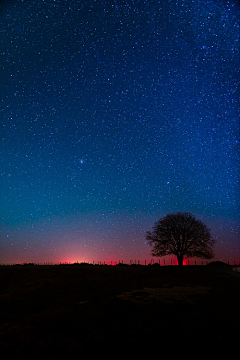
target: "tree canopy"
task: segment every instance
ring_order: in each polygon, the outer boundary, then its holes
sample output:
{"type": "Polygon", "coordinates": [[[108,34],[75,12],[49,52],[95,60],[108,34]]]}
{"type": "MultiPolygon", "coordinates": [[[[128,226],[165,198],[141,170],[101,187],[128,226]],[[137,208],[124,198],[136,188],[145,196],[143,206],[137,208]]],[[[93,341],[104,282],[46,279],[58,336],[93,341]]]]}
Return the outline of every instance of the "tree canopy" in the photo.
{"type": "Polygon", "coordinates": [[[157,221],[154,225],[152,231],[147,231],[146,235],[146,239],[149,243],[149,245],[153,246],[152,253],[153,256],[158,256],[175,255],[178,260],[178,264],[182,266],[184,258],[191,258],[195,257],[209,259],[214,258],[213,246],[214,248],[215,241],[212,236],[210,230],[202,221],[198,220],[189,212],[176,212],[178,213],[169,214],[157,221]]]}

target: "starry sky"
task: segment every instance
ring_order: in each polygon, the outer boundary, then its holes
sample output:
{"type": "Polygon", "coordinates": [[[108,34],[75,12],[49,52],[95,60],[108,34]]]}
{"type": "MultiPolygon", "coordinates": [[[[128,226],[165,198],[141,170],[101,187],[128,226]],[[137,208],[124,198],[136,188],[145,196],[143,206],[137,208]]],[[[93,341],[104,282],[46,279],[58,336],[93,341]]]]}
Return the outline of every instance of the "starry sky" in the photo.
{"type": "Polygon", "coordinates": [[[33,262],[122,261],[151,259],[150,248],[145,242],[145,232],[152,229],[155,221],[169,213],[180,211],[189,211],[209,226],[216,241],[215,260],[240,262],[239,207],[239,109],[238,105],[239,63],[240,7],[237,1],[215,0],[52,0],[32,1],[8,0],[0,3],[1,101],[0,115],[1,135],[0,194],[1,198],[0,237],[0,263],[33,262]]]}

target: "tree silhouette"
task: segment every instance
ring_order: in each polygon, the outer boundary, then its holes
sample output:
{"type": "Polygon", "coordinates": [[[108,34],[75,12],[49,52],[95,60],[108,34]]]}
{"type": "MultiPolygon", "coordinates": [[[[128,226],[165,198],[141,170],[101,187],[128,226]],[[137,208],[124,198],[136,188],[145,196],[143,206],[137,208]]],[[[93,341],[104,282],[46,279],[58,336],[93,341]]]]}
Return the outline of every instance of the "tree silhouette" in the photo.
{"type": "Polygon", "coordinates": [[[211,235],[210,230],[202,221],[196,219],[191,213],[185,212],[180,212],[173,214],[169,214],[164,217],[155,223],[153,230],[146,233],[146,240],[149,241],[149,245],[153,245],[152,256],[164,256],[172,254],[177,256],[178,264],[182,266],[184,258],[189,258],[196,257],[210,259],[214,257],[213,248],[215,241],[211,235]]]}

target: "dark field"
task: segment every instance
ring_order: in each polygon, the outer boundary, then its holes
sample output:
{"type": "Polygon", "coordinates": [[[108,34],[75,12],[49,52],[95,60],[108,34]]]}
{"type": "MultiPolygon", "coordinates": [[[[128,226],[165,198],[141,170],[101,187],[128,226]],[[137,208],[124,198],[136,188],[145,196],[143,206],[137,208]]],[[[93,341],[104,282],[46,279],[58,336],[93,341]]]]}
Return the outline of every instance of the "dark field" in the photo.
{"type": "Polygon", "coordinates": [[[146,359],[155,356],[161,359],[174,359],[180,356],[184,359],[228,359],[239,356],[240,350],[240,276],[231,270],[223,270],[209,267],[187,266],[180,268],[176,266],[157,267],[131,266],[65,266],[22,266],[0,267],[0,349],[1,359],[78,359],[103,357],[107,359],[146,359]]]}

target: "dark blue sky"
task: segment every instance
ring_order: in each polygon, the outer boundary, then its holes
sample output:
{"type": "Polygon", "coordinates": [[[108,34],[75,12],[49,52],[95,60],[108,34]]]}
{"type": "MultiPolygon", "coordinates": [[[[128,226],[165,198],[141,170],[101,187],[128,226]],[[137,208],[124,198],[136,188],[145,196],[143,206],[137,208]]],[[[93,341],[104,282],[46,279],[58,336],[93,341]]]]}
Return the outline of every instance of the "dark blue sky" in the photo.
{"type": "Polygon", "coordinates": [[[195,0],[155,1],[114,0],[110,1],[87,0],[79,1],[42,0],[38,1],[6,1],[0,4],[1,28],[1,143],[1,220],[0,262],[22,262],[115,260],[144,259],[150,256],[150,249],[145,243],[145,232],[151,229],[155,221],[170,212],[188,211],[207,223],[216,239],[216,259],[240,260],[239,217],[239,89],[239,21],[240,9],[236,1],[195,0]]]}

